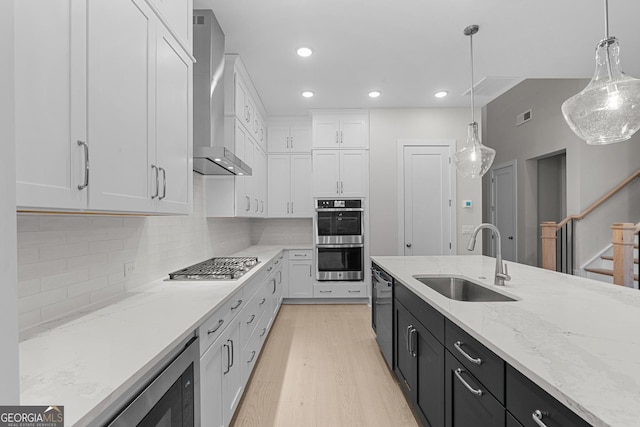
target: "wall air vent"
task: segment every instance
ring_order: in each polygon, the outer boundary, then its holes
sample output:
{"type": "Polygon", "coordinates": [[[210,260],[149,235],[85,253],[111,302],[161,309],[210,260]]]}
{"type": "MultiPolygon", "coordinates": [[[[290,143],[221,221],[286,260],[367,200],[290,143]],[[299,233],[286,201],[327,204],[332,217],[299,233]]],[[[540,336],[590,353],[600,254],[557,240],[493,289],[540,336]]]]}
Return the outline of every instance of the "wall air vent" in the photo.
{"type": "Polygon", "coordinates": [[[532,119],[532,113],[531,109],[517,115],[516,120],[516,126],[519,126],[532,119]]]}
{"type": "Polygon", "coordinates": [[[193,24],[196,25],[203,25],[205,22],[204,16],[200,15],[201,16],[195,15],[193,17],[193,24]]]}

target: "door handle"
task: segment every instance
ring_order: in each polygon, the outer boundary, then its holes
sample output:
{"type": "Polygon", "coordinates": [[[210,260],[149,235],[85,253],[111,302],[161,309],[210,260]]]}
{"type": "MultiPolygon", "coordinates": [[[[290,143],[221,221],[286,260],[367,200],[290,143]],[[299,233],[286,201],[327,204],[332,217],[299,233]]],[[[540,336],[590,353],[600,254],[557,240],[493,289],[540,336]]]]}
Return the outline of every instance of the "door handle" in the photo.
{"type": "Polygon", "coordinates": [[[152,170],[155,170],[155,174],[156,188],[155,194],[150,197],[153,199],[154,199],[158,197],[159,195],[159,168],[155,165],[152,164],[151,166],[152,170]]]}
{"type": "Polygon", "coordinates": [[[513,240],[515,238],[512,236],[508,236],[509,241],[510,240],[513,240]]]}
{"type": "Polygon", "coordinates": [[[230,357],[229,346],[228,344],[224,344],[223,347],[226,347],[227,351],[227,369],[223,373],[225,376],[230,370],[230,357]]]}
{"type": "Polygon", "coordinates": [[[407,248],[411,248],[412,246],[412,244],[411,243],[407,243],[406,246],[407,248]]]}
{"type": "Polygon", "coordinates": [[[85,174],[83,184],[81,184],[77,186],[78,190],[83,190],[83,189],[88,187],[89,183],[89,150],[88,145],[86,142],[78,140],[77,142],[78,146],[82,146],[84,150],[85,170],[85,174]]]}
{"type": "Polygon", "coordinates": [[[340,193],[342,194],[344,192],[343,187],[344,187],[343,185],[343,181],[340,181],[341,187],[340,193]]]}
{"type": "Polygon", "coordinates": [[[166,196],[166,170],[163,168],[157,168],[162,171],[163,179],[163,193],[161,197],[158,197],[159,200],[161,200],[165,198],[166,196]]]}

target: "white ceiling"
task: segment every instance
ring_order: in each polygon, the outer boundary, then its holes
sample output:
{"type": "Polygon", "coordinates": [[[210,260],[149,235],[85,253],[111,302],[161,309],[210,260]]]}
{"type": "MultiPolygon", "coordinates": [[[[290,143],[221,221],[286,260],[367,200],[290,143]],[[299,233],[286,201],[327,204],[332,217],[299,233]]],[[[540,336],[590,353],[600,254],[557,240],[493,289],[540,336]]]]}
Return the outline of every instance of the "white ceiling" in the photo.
{"type": "MultiPolygon", "coordinates": [[[[194,8],[207,8],[213,10],[226,36],[226,52],[240,54],[260,95],[269,115],[305,115],[309,108],[384,108],[452,107],[469,106],[470,98],[462,94],[470,88],[469,39],[462,30],[470,24],[480,25],[480,32],[474,37],[475,83],[486,77],[541,78],[589,78],[593,74],[595,45],[604,37],[604,8],[602,0],[263,0],[194,0],[194,8]],[[310,58],[299,58],[294,49],[303,44],[313,47],[314,53],[310,58]],[[432,95],[443,88],[451,93],[445,99],[437,99],[432,95]],[[317,95],[310,99],[301,98],[302,90],[313,90],[317,95]],[[382,91],[382,97],[371,99],[366,94],[373,89],[382,91]]],[[[622,70],[633,76],[640,77],[640,34],[637,23],[640,12],[640,0],[610,0],[610,33],[620,38],[622,70]]],[[[500,94],[477,97],[475,106],[482,106],[500,94]]]]}

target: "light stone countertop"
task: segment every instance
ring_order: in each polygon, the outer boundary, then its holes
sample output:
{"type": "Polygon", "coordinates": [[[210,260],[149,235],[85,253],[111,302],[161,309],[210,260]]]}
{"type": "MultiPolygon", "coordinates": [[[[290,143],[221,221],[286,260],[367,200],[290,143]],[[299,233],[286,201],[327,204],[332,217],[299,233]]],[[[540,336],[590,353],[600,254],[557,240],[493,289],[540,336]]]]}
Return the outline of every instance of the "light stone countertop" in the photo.
{"type": "Polygon", "coordinates": [[[507,262],[512,279],[503,287],[493,286],[495,258],[471,256],[407,257],[374,256],[373,261],[435,308],[557,399],[594,426],[636,427],[640,425],[640,291],[515,263],[507,262]],[[412,277],[420,274],[465,276],[519,300],[514,302],[461,302],[448,299],[412,277]]]}
{"type": "Polygon", "coordinates": [[[276,246],[253,246],[232,255],[235,256],[258,256],[260,263],[236,281],[166,281],[162,279],[136,289],[105,305],[92,307],[82,312],[32,328],[21,337],[20,350],[21,405],[65,405],[65,426],[85,426],[111,405],[138,381],[148,376],[161,361],[186,339],[218,308],[285,248],[276,246]]]}

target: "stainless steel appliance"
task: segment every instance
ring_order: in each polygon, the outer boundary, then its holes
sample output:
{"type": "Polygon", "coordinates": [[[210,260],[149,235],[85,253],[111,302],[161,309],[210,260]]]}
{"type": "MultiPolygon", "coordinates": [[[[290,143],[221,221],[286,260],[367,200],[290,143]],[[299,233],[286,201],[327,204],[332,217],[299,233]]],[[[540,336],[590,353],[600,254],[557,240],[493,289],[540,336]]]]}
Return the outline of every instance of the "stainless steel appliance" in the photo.
{"type": "Polygon", "coordinates": [[[371,279],[372,283],[371,293],[372,297],[372,326],[376,334],[376,340],[387,364],[392,371],[393,369],[393,293],[393,279],[384,270],[380,269],[377,265],[372,263],[371,271],[372,273],[371,279]]]}
{"type": "Polygon", "coordinates": [[[128,427],[132,426],[145,427],[167,427],[171,426],[190,427],[200,426],[199,345],[198,337],[194,337],[180,354],[107,426],[112,427],[128,427]]]}
{"type": "Polygon", "coordinates": [[[362,206],[362,200],[317,200],[315,223],[316,262],[317,268],[316,279],[320,281],[362,281],[364,277],[364,210],[362,206]]]}
{"type": "Polygon", "coordinates": [[[234,280],[242,276],[260,262],[257,257],[215,257],[204,261],[174,272],[169,274],[170,280],[234,280]]]}
{"type": "Polygon", "coordinates": [[[204,175],[239,175],[250,176],[252,172],[251,168],[234,154],[224,143],[224,88],[223,79],[225,44],[225,36],[211,10],[194,10],[193,21],[193,53],[196,60],[193,69],[193,98],[194,104],[193,113],[194,117],[193,136],[193,165],[194,171],[204,175]]]}

